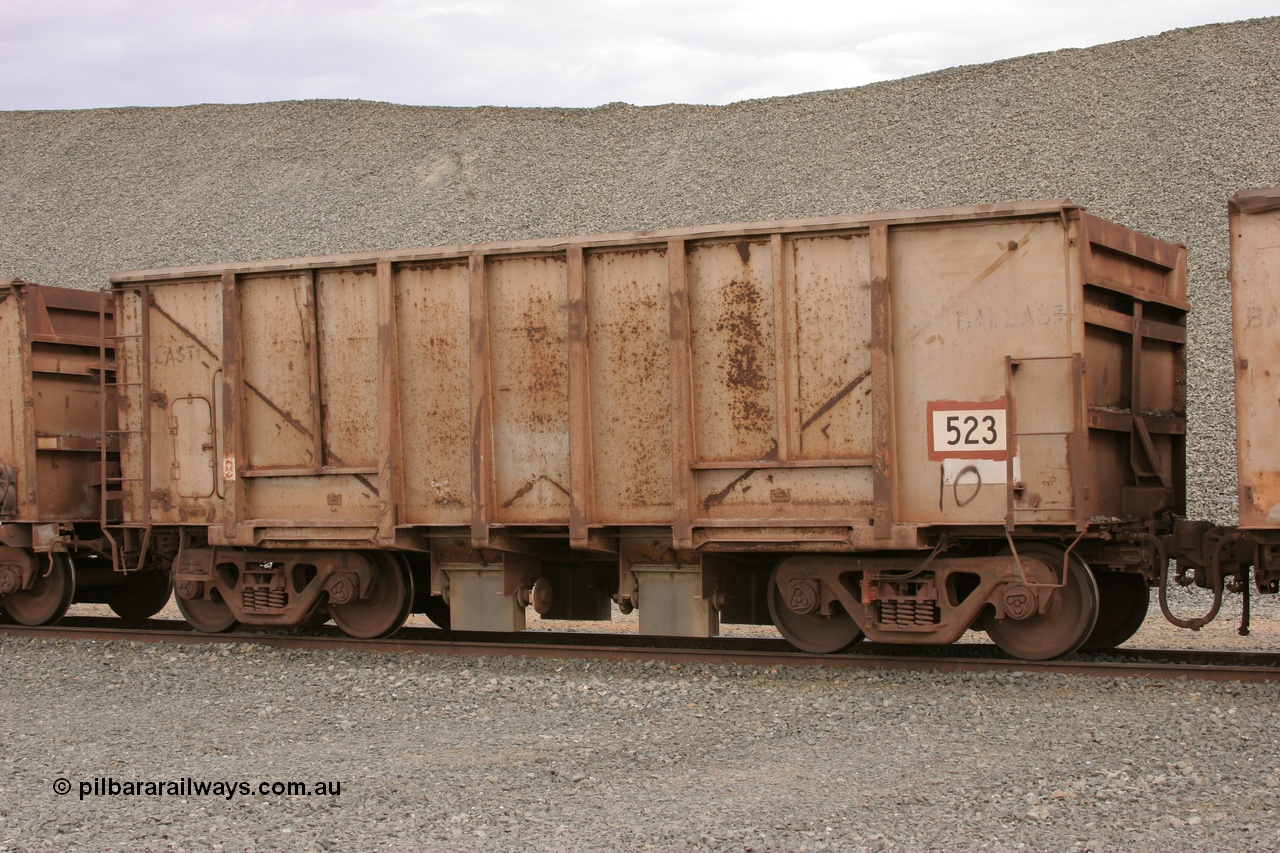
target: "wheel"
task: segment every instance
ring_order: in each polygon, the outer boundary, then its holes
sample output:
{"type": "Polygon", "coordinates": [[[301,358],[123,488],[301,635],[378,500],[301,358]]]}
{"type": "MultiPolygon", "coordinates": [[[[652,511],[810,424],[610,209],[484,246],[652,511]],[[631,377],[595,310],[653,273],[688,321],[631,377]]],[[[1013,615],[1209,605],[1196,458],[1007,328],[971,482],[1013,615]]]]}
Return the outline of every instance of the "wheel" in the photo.
{"type": "Polygon", "coordinates": [[[123,619],[139,621],[149,619],[165,608],[171,596],[172,590],[170,575],[162,571],[147,571],[128,575],[123,586],[108,588],[106,602],[111,610],[123,619]]]}
{"type": "Polygon", "coordinates": [[[1150,589],[1141,575],[1128,572],[1101,571],[1094,574],[1099,596],[1099,611],[1097,623],[1080,649],[1084,651],[1103,651],[1115,648],[1130,639],[1143,624],[1147,616],[1150,600],[1150,589]]]}
{"type": "Polygon", "coordinates": [[[774,624],[785,639],[800,650],[817,654],[827,654],[843,651],[862,639],[863,635],[857,624],[838,602],[832,602],[830,616],[824,616],[817,612],[806,614],[798,613],[789,606],[778,584],[780,566],[774,569],[769,581],[768,607],[774,624]]]}
{"type": "Polygon", "coordinates": [[[237,626],[237,620],[230,609],[223,600],[219,591],[215,588],[209,591],[209,598],[203,597],[191,599],[184,599],[180,596],[176,597],[178,608],[185,620],[197,630],[204,633],[221,633],[229,631],[237,626]]]}
{"type": "Polygon", "coordinates": [[[22,590],[3,596],[2,604],[4,609],[13,620],[20,624],[31,626],[49,625],[61,619],[66,613],[74,597],[75,585],[74,567],[66,553],[52,552],[47,555],[52,565],[46,565],[45,555],[37,556],[28,552],[29,558],[36,563],[35,580],[31,589],[22,590]]]}
{"type": "Polygon", "coordinates": [[[361,639],[371,639],[389,636],[400,628],[408,618],[413,600],[413,580],[407,565],[397,558],[379,553],[368,554],[373,561],[377,571],[371,593],[368,597],[343,604],[329,603],[330,616],[338,627],[349,636],[361,639]]]}
{"type": "MultiPolygon", "coordinates": [[[[1049,660],[1071,653],[1080,647],[1090,635],[1098,619],[1098,590],[1092,573],[1084,562],[1073,554],[1069,560],[1065,587],[1055,590],[1046,613],[1021,620],[1010,618],[999,620],[989,615],[983,618],[981,626],[999,648],[1011,656],[1025,660],[1049,660]]],[[[1065,551],[1057,545],[1046,543],[1026,543],[1018,546],[1018,552],[1029,580],[1039,583],[1058,583],[1065,551]]]]}

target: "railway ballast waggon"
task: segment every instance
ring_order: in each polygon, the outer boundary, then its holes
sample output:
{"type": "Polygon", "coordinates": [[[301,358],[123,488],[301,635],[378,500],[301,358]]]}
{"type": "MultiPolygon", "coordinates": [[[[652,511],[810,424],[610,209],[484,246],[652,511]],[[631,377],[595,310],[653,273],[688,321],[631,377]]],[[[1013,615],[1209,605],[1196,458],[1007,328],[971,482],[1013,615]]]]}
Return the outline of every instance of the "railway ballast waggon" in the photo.
{"type": "MultiPolygon", "coordinates": [[[[132,272],[112,276],[93,386],[83,401],[101,425],[79,437],[92,460],[83,518],[41,518],[41,537],[21,538],[31,511],[5,508],[6,559],[23,565],[0,600],[16,619],[39,556],[72,587],[81,564],[124,577],[136,596],[170,577],[179,610],[199,630],[334,623],[353,637],[385,637],[417,611],[457,631],[520,631],[530,606],[545,619],[602,620],[637,609],[641,634],[714,636],[722,622],[772,624],[799,649],[835,653],[866,637],[881,643],[942,645],[976,627],[1010,655],[1034,660],[1123,644],[1144,621],[1153,587],[1167,616],[1191,628],[1212,618],[1225,590],[1276,592],[1280,536],[1280,452],[1265,433],[1277,394],[1276,265],[1259,246],[1275,247],[1276,191],[1249,191],[1231,202],[1241,443],[1241,525],[1229,528],[1186,520],[1186,249],[1096,218],[1068,201],[1029,202],[132,272]],[[1177,580],[1214,591],[1213,612],[1180,620],[1164,601],[1171,563],[1177,580]]],[[[30,456],[10,455],[5,489],[22,495],[30,456]]]]}
{"type": "Polygon", "coordinates": [[[9,280],[0,280],[0,352],[4,353],[4,367],[0,372],[0,606],[12,618],[27,624],[43,624],[60,618],[73,600],[106,603],[124,618],[145,619],[161,610],[170,596],[166,564],[156,554],[142,559],[133,572],[115,572],[111,558],[111,529],[104,516],[104,478],[119,473],[114,445],[116,410],[102,395],[103,370],[111,361],[112,318],[109,298],[101,294],[9,280]]]}

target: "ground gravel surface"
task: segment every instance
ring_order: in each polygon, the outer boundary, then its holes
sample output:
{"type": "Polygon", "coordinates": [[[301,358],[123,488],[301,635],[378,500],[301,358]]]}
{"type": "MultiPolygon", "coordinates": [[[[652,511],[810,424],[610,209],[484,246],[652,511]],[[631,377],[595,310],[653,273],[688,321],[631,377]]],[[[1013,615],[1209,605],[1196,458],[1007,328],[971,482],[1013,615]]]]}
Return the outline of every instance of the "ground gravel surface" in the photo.
{"type": "Polygon", "coordinates": [[[0,112],[0,273],[45,283],[98,289],[112,271],[165,266],[1026,199],[1067,196],[1100,216],[1189,246],[1191,291],[1195,314],[1188,350],[1190,515],[1230,523],[1235,512],[1233,408],[1227,273],[1226,198],[1240,189],[1280,183],[1280,17],[1182,30],[1083,50],[1066,50],[861,87],[718,106],[609,104],[595,109],[428,108],[364,102],[322,101],[171,108],[0,112]]]}
{"type": "Polygon", "coordinates": [[[1275,850],[1279,845],[1280,753],[1274,735],[1280,686],[1095,679],[1007,674],[918,674],[287,651],[251,646],[202,647],[0,639],[7,685],[0,698],[0,851],[83,850],[546,850],[935,850],[1275,850]],[[340,782],[338,795],[79,795],[81,783],[187,780],[202,782],[340,782]],[[71,782],[70,794],[54,793],[59,778],[71,782]]]}

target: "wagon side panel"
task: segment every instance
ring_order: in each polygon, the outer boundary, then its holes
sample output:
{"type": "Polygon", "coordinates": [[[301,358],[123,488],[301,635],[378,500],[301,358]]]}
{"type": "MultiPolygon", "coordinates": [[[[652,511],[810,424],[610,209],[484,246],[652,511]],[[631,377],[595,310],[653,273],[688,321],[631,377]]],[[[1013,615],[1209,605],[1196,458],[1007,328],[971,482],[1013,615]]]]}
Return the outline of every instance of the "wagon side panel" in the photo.
{"type": "Polygon", "coordinates": [[[1185,443],[1186,421],[1185,362],[1186,325],[1185,248],[1163,242],[1083,214],[1078,237],[1083,298],[1085,387],[1092,469],[1092,516],[1147,519],[1169,510],[1182,513],[1185,503],[1185,443]]]}
{"type": "Polygon", "coordinates": [[[91,292],[48,287],[32,287],[28,298],[30,345],[31,394],[40,515],[42,521],[94,521],[99,517],[100,449],[103,428],[100,390],[99,295],[91,292]]]}
{"type": "Polygon", "coordinates": [[[570,508],[570,454],[569,450],[567,337],[568,333],[566,261],[561,255],[492,258],[486,262],[486,286],[489,394],[492,469],[481,474],[492,478],[491,520],[506,524],[566,524],[570,508]]]}
{"type": "Polygon", "coordinates": [[[0,517],[18,520],[33,520],[36,516],[36,489],[32,440],[31,414],[26,402],[30,397],[30,369],[23,293],[17,285],[0,286],[0,344],[4,351],[21,355],[20,359],[0,372],[0,464],[7,468],[0,483],[0,517]]]}
{"type": "Polygon", "coordinates": [[[692,380],[693,439],[690,465],[694,473],[693,523],[706,525],[710,536],[761,538],[744,530],[769,524],[782,536],[797,537],[797,529],[825,525],[867,526],[873,503],[872,460],[870,240],[865,229],[838,233],[789,233],[781,229],[760,239],[706,240],[688,249],[689,358],[692,380]]]}
{"type": "Polygon", "coordinates": [[[1235,353],[1235,381],[1240,525],[1248,529],[1280,529],[1280,441],[1275,440],[1280,392],[1280,189],[1244,191],[1231,199],[1230,216],[1232,309],[1235,353]]]}
{"type": "Polygon", "coordinates": [[[240,360],[241,442],[238,476],[243,480],[244,505],[238,509],[237,523],[254,527],[305,526],[376,522],[381,511],[376,454],[381,407],[377,392],[377,279],[373,268],[308,268],[245,277],[238,285],[238,355],[240,360]]]}
{"type": "Polygon", "coordinates": [[[672,512],[672,462],[668,270],[666,246],[591,251],[585,257],[584,309],[588,375],[590,461],[591,481],[588,495],[583,495],[588,522],[604,524],[671,524],[672,512]]]}
{"type": "Polygon", "coordinates": [[[873,451],[870,317],[871,313],[870,240],[866,233],[832,236],[798,236],[787,241],[786,274],[783,297],[793,327],[794,349],[789,355],[793,367],[787,399],[792,401],[786,414],[794,433],[793,458],[804,460],[870,460],[873,451]]]}
{"type": "Polygon", "coordinates": [[[144,347],[149,366],[145,403],[150,410],[150,520],[156,524],[211,523],[216,519],[223,489],[221,463],[223,441],[219,412],[222,383],[222,288],[220,279],[211,277],[186,281],[155,283],[146,290],[147,336],[144,347]]]}
{"type": "Polygon", "coordinates": [[[1078,408],[1072,397],[1081,366],[1073,356],[1073,290],[1062,218],[1039,218],[890,228],[888,246],[892,317],[897,512],[901,521],[943,524],[1004,524],[1012,511],[1013,523],[1063,523],[1077,520],[1074,456],[1084,452],[1077,439],[1078,408]]]}
{"type": "Polygon", "coordinates": [[[399,475],[403,498],[403,522],[415,525],[464,525],[470,523],[471,501],[469,310],[469,273],[465,259],[396,266],[395,285],[397,348],[399,363],[399,475]]]}

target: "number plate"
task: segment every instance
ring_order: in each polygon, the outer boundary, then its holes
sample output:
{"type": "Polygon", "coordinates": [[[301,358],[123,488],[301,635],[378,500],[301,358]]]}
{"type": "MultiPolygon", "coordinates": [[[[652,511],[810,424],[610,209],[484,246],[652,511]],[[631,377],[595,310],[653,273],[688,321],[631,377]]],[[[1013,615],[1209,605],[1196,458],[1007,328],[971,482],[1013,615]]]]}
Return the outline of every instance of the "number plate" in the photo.
{"type": "Polygon", "coordinates": [[[933,401],[927,405],[929,458],[939,460],[951,458],[1005,460],[1008,456],[1008,431],[1006,407],[1003,400],[978,402],[933,401]]]}

